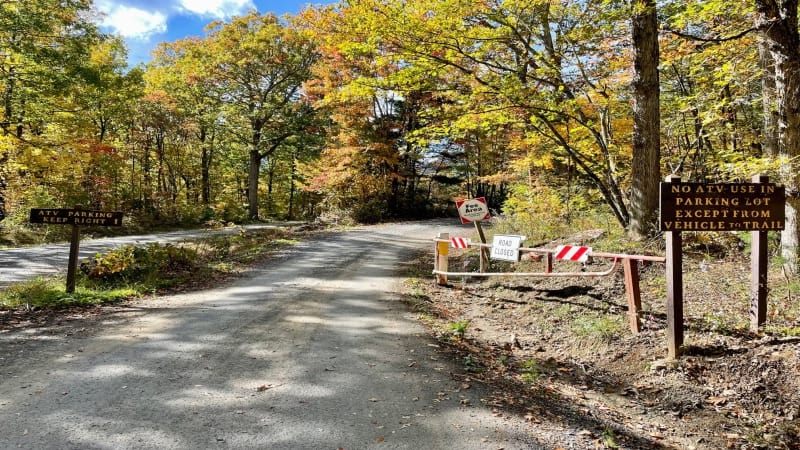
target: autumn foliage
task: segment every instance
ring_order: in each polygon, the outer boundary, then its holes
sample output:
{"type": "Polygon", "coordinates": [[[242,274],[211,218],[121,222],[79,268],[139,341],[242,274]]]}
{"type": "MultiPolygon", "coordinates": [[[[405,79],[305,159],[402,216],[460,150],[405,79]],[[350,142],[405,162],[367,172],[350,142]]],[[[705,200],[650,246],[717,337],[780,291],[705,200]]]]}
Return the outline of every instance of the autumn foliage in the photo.
{"type": "MultiPolygon", "coordinates": [[[[653,212],[653,202],[638,201],[634,193],[652,197],[652,174],[646,190],[634,166],[640,148],[636,85],[636,21],[655,5],[651,2],[507,0],[348,0],[332,6],[308,7],[293,18],[254,13],[209,25],[204,36],[161,44],[147,64],[129,68],[122,39],[100,34],[91,20],[89,1],[4,1],[0,23],[0,92],[2,96],[0,148],[0,209],[12,224],[22,224],[27,208],[73,205],[124,210],[143,223],[196,223],[204,221],[339,216],[366,222],[447,214],[454,198],[486,197],[492,210],[528,227],[540,213],[568,221],[585,212],[603,211],[624,228],[653,212]]],[[[781,177],[782,160],[768,125],[772,112],[762,99],[771,94],[757,27],[758,12],[751,7],[716,1],[664,2],[658,3],[658,74],[660,155],[648,171],[679,175],[689,181],[734,181],[759,172],[781,177]]]]}

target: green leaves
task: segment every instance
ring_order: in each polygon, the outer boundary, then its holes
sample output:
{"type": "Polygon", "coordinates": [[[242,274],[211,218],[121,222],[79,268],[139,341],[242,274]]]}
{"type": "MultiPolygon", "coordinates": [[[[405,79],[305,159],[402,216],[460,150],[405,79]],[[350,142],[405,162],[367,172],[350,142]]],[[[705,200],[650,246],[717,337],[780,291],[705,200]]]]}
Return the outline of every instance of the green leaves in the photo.
{"type": "MultiPolygon", "coordinates": [[[[0,193],[16,203],[34,184],[45,186],[59,202],[91,201],[140,209],[162,220],[199,220],[222,210],[227,217],[259,216],[259,207],[274,215],[287,214],[298,197],[312,206],[324,198],[351,212],[359,208],[382,217],[417,212],[419,204],[450,204],[451,198],[486,194],[498,210],[517,184],[535,179],[554,184],[567,173],[588,196],[599,191],[624,226],[632,177],[632,91],[631,16],[642,3],[619,0],[350,0],[334,6],[305,9],[297,18],[252,13],[208,25],[207,35],[162,44],[147,67],[126,68],[124,44],[117,38],[102,37],[86,18],[90,1],[14,0],[0,4],[0,48],[9,56],[0,63],[1,128],[8,134],[0,152],[0,193]],[[313,161],[325,146],[324,161],[313,161]]],[[[664,167],[690,178],[721,176],[746,167],[759,149],[761,71],[754,34],[745,34],[737,41],[713,41],[740,33],[754,23],[753,5],[713,0],[659,2],[660,80],[664,167]]],[[[523,211],[529,195],[511,196],[514,210],[523,211]]]]}

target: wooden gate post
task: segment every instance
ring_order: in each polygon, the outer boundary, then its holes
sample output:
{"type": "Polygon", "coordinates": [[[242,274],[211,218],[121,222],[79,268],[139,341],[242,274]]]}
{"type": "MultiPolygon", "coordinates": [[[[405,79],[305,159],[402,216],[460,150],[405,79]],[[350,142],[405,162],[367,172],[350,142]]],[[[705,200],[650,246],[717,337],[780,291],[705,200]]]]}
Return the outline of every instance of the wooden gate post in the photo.
{"type": "MultiPolygon", "coordinates": [[[[675,360],[679,355],[684,341],[683,296],[682,257],[682,237],[680,231],[666,231],[666,278],[667,312],[668,357],[675,360]]],[[[666,178],[667,183],[680,182],[680,177],[670,176],[666,178]]]]}
{"type": "MultiPolygon", "coordinates": [[[[449,233],[439,233],[437,236],[435,262],[435,270],[444,272],[448,272],[449,260],[449,233]],[[438,241],[443,240],[445,241],[438,241]]],[[[447,285],[447,275],[441,274],[437,274],[437,283],[440,285],[447,285]]]]}
{"type": "Polygon", "coordinates": [[[625,258],[623,262],[626,287],[626,294],[628,298],[629,314],[630,327],[633,334],[638,334],[641,330],[641,300],[639,276],[638,270],[639,268],[638,261],[631,258],[625,258]]]}
{"type": "MultiPolygon", "coordinates": [[[[768,239],[768,231],[751,231],[751,278],[750,301],[751,305],[750,310],[750,327],[751,331],[758,333],[760,326],[766,322],[767,308],[768,261],[767,253],[768,239]]],[[[769,177],[764,175],[755,175],[752,180],[755,183],[769,183],[769,177]]]]}

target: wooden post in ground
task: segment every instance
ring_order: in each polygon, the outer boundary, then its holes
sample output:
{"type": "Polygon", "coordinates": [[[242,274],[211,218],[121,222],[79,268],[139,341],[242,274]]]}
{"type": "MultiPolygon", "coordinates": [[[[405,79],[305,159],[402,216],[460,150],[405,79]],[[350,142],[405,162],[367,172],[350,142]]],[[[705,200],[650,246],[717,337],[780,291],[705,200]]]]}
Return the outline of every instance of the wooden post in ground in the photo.
{"type": "Polygon", "coordinates": [[[630,326],[631,330],[634,334],[638,334],[641,330],[641,299],[639,282],[638,261],[630,258],[625,258],[623,261],[626,289],[626,294],[628,301],[630,326]]]}
{"type": "MultiPolygon", "coordinates": [[[[484,273],[488,270],[489,266],[489,249],[486,247],[481,247],[480,252],[480,273],[484,273]]],[[[482,244],[487,244],[486,238],[480,222],[476,220],[474,223],[480,239],[482,244]]]]}
{"type": "Polygon", "coordinates": [[[682,237],[680,232],[666,232],[666,268],[668,347],[668,354],[671,359],[675,359],[679,356],[684,339],[683,312],[683,289],[682,266],[682,237]]]}
{"type": "MultiPolygon", "coordinates": [[[[682,237],[680,231],[666,231],[666,278],[667,312],[668,357],[675,360],[680,354],[684,339],[683,310],[683,289],[682,266],[682,237]]],[[[680,177],[671,176],[666,179],[667,183],[680,182],[680,177]]]]}
{"type": "MultiPolygon", "coordinates": [[[[444,272],[448,272],[449,260],[449,233],[439,233],[437,236],[435,262],[435,270],[444,272]],[[442,240],[444,241],[437,241],[442,240]]],[[[437,274],[437,283],[440,285],[447,285],[447,275],[441,274],[437,274]]]]}
{"type": "MultiPolygon", "coordinates": [[[[767,255],[768,237],[768,231],[751,231],[751,278],[750,301],[750,330],[756,333],[759,331],[759,327],[766,322],[767,308],[768,259],[767,255]]],[[[755,183],[769,183],[769,177],[762,175],[755,175],[752,181],[755,183]]]]}
{"type": "Polygon", "coordinates": [[[70,250],[67,275],[66,288],[66,293],[72,293],[75,291],[78,262],[79,246],[80,235],[79,230],[79,226],[72,224],[72,232],[70,246],[70,250]]]}

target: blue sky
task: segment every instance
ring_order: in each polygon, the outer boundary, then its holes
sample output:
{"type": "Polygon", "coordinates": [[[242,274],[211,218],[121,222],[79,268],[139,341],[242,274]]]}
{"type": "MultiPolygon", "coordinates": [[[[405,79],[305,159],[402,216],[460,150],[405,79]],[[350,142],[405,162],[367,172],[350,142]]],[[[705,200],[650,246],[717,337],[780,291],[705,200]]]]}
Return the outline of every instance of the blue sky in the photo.
{"type": "Polygon", "coordinates": [[[148,61],[150,57],[150,52],[159,42],[170,42],[190,36],[202,36],[205,25],[214,20],[225,20],[233,16],[241,15],[254,8],[263,13],[273,12],[279,15],[296,13],[308,5],[336,3],[332,0],[95,0],[95,7],[102,13],[101,29],[105,32],[118,34],[124,37],[128,48],[130,65],[148,61]]]}

